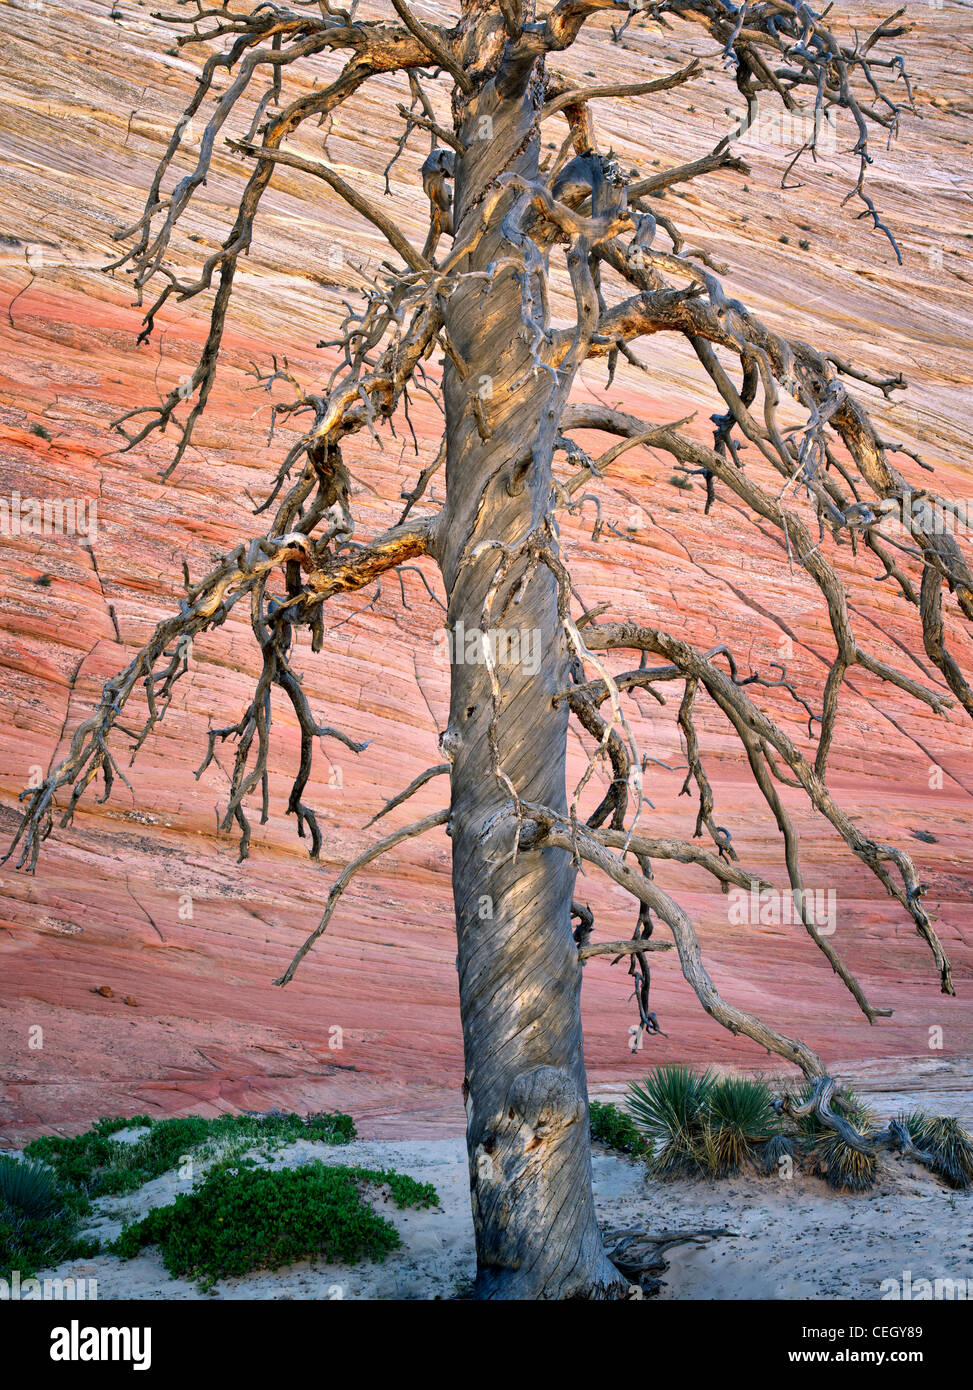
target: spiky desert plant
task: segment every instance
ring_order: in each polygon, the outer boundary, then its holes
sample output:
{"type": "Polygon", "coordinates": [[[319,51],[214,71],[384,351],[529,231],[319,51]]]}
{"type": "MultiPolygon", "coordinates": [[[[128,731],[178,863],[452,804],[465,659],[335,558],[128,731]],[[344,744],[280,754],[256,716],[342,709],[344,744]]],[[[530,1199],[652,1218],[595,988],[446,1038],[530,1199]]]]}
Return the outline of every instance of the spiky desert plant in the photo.
{"type": "MultiPolygon", "coordinates": [[[[877,1157],[875,1152],[861,1152],[853,1147],[836,1131],[826,1126],[813,1112],[800,1120],[799,1125],[808,1171],[824,1177],[833,1190],[845,1192],[863,1192],[873,1188],[877,1175],[877,1157]]],[[[875,1126],[875,1117],[866,1104],[852,1091],[846,1089],[839,1092],[832,1106],[866,1139],[875,1126]]],[[[809,1100],[813,1087],[806,1084],[802,1092],[802,1100],[809,1100]]]]}
{"type": "Polygon", "coordinates": [[[796,1146],[793,1138],[779,1130],[763,1143],[758,1150],[756,1161],[760,1169],[768,1176],[779,1172],[782,1160],[786,1158],[794,1161],[796,1154],[796,1146]]]}
{"type": "Polygon", "coordinates": [[[716,1079],[710,1069],[700,1074],[683,1065],[657,1066],[642,1083],[630,1083],[628,1095],[628,1108],[636,1127],[652,1146],[646,1157],[650,1170],[657,1176],[668,1179],[711,1171],[705,1150],[704,1138],[707,1126],[708,1103],[716,1079]]]}
{"type": "Polygon", "coordinates": [[[763,1080],[737,1077],[725,1077],[715,1082],[708,1098],[703,1149],[708,1165],[717,1176],[729,1176],[738,1173],[746,1161],[757,1162],[757,1146],[770,1136],[775,1120],[770,1089],[763,1080]]]}
{"type": "Polygon", "coordinates": [[[918,1144],[919,1138],[924,1127],[929,1123],[930,1117],[926,1111],[918,1108],[907,1112],[903,1111],[895,1116],[895,1121],[905,1128],[913,1142],[918,1144]]]}
{"type": "Polygon", "coordinates": [[[973,1139],[963,1127],[957,1117],[931,1116],[922,1112],[914,1112],[909,1116],[900,1116],[917,1146],[932,1156],[931,1167],[949,1186],[959,1190],[967,1189],[973,1182],[973,1139]]]}
{"type": "Polygon", "coordinates": [[[41,1164],[27,1159],[19,1160],[9,1155],[0,1155],[0,1202],[4,1203],[18,1215],[33,1218],[43,1218],[49,1216],[61,1205],[59,1188],[53,1174],[41,1164]]]}

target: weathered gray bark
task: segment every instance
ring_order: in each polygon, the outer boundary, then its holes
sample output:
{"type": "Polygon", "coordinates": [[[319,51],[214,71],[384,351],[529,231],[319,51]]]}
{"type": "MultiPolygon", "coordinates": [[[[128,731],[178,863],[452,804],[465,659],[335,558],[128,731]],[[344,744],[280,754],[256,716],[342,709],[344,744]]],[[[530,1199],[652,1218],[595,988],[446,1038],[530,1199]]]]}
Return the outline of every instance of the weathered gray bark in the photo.
{"type": "MultiPolygon", "coordinates": [[[[484,607],[507,547],[518,547],[549,511],[555,415],[551,415],[552,373],[535,372],[522,328],[521,284],[512,267],[487,280],[468,280],[446,302],[446,329],[465,371],[450,363],[446,366],[447,498],[438,554],[449,598],[448,622],[455,634],[501,629],[513,637],[513,660],[499,659],[496,672],[503,699],[496,703],[486,663],[467,659],[466,645],[454,640],[449,726],[442,742],[452,762],[450,823],[461,1008],[464,1032],[470,1175],[478,1261],[477,1294],[481,1297],[539,1299],[619,1297],[627,1287],[605,1256],[593,1206],[587,1097],[580,1012],[581,969],[569,919],[575,870],[567,851],[549,848],[512,853],[516,829],[509,816],[512,788],[497,775],[498,762],[520,799],[565,808],[566,706],[553,707],[552,696],[567,683],[569,655],[558,614],[556,580],[548,567],[537,565],[521,595],[525,558],[512,562],[487,615],[484,607]],[[513,476],[526,447],[534,463],[522,480],[513,476]]],[[[482,193],[505,171],[536,178],[538,153],[533,91],[502,102],[490,82],[474,95],[458,127],[469,153],[457,160],[454,208],[457,241],[478,220],[482,193]]],[[[482,270],[505,251],[498,215],[470,258],[470,270],[482,270]]]]}

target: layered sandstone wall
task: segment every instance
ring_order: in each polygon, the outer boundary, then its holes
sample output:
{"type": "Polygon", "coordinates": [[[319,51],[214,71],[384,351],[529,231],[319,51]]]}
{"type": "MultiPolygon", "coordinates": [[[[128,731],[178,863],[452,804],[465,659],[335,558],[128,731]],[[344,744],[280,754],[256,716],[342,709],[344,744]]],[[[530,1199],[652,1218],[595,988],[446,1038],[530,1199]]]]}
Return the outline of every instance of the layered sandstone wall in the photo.
{"type": "MultiPolygon", "coordinates": [[[[192,672],[123,786],[102,806],[87,798],[70,830],[54,832],[34,877],[0,867],[0,1131],[7,1142],[111,1113],[233,1106],[351,1109],[371,1134],[439,1132],[462,1126],[462,1070],[446,836],[411,841],[368,868],[348,892],[329,931],[285,992],[271,985],[317,918],[335,873],[374,832],[362,828],[384,800],[435,761],[449,697],[441,615],[414,572],[329,606],[324,652],[302,662],[311,703],[322,719],[372,743],[361,756],[327,743],[308,792],[325,829],[321,865],[310,864],[283,811],[297,748],[297,727],[281,708],[271,779],[273,813],[244,865],[216,827],[232,746],[196,781],[207,729],[239,718],[257,672],[253,644],[242,614],[196,644],[192,672]]],[[[196,578],[219,553],[258,530],[248,498],[263,496],[293,430],[267,444],[268,400],[249,371],[280,352],[303,381],[320,381],[332,358],[315,344],[333,334],[344,296],[385,255],[376,234],[313,180],[285,172],[267,198],[230,321],[226,357],[210,409],[177,473],[163,484],[172,442],[155,438],[124,454],[109,422],[188,377],[206,329],[201,305],[167,308],[150,345],[136,347],[140,317],[124,275],[104,275],[114,233],[135,218],[170,129],[193,89],[195,65],[143,2],[1,2],[0,497],[97,500],[96,536],[0,535],[0,830],[12,831],[18,790],[59,758],[104,685],[177,601],[183,557],[196,578]]],[[[852,132],[838,128],[837,151],[801,168],[801,188],[780,191],[788,151],[767,141],[746,150],[752,175],[715,176],[669,195],[669,209],[690,240],[728,264],[727,287],[775,326],[909,379],[912,388],[894,404],[863,386],[886,437],[920,449],[948,496],[973,497],[970,444],[971,9],[949,1],[912,10],[916,31],[899,44],[914,78],[917,112],[871,174],[873,193],[903,246],[905,264],[841,202],[853,173],[852,132]]],[[[937,1060],[973,1054],[970,845],[973,729],[955,712],[942,719],[861,673],[850,678],[832,764],[834,789],[860,823],[915,854],[955,967],[958,999],[942,998],[926,950],[904,915],[818,818],[800,815],[809,885],[837,892],[838,944],[876,1002],[896,1013],[870,1030],[803,932],[790,924],[734,925],[721,896],[680,868],[659,871],[695,915],[712,975],[728,998],[803,1036],[833,1059],[937,1060]],[[929,1051],[929,1028],[943,1028],[943,1052],[929,1051]]],[[[774,537],[725,499],[705,518],[700,490],[677,491],[666,458],[631,450],[601,490],[607,529],[593,541],[589,511],[562,530],[584,601],[682,633],[704,648],[726,640],[744,666],[780,660],[817,703],[832,648],[825,609],[774,537]]],[[[569,72],[631,80],[668,71],[699,51],[711,68],[703,84],[630,104],[603,103],[603,144],[645,171],[712,149],[736,92],[696,29],[633,25],[618,49],[596,22],[564,63],[569,72]]],[[[629,1053],[629,977],[600,959],[586,966],[585,1023],[591,1076],[597,1085],[640,1075],[651,1058],[758,1065],[766,1058],[710,1023],[668,959],[655,968],[654,1005],[666,1034],[629,1053]]],[[[704,439],[716,401],[683,343],[658,337],[641,345],[649,376],[625,369],[607,391],[600,365],[587,372],[583,392],[659,422],[698,413],[692,428],[704,439]]],[[[781,878],[781,850],[737,749],[714,717],[701,720],[718,809],[748,867],[781,878]]],[[[405,84],[382,77],[340,113],[326,155],[379,200],[405,84]]],[[[419,466],[404,433],[381,449],[362,434],[348,448],[359,537],[372,536],[394,519],[419,466]]],[[[637,730],[651,756],[643,824],[662,834],[693,831],[673,710],[644,700],[637,730]]],[[[876,654],[919,675],[915,623],[845,550],[838,554],[860,634],[876,654]]],[[[220,242],[240,182],[224,155],[175,244],[184,265],[220,242]]],[[[425,149],[417,136],[391,174],[397,223],[418,244],[425,218],[416,173],[425,149]]],[[[579,886],[607,936],[627,935],[633,915],[622,894],[590,874],[579,886]]],[[[421,394],[412,413],[423,463],[436,453],[441,417],[421,394]]],[[[445,784],[433,781],[411,804],[416,816],[438,808],[445,784]]],[[[804,738],[800,708],[773,704],[794,738],[804,738]]],[[[869,3],[848,5],[863,33],[881,16],[869,3]]],[[[324,132],[310,130],[301,143],[320,156],[324,132]]],[[[319,82],[335,63],[323,60],[301,80],[319,82]]],[[[925,475],[905,457],[902,470],[919,484],[925,475]]]]}

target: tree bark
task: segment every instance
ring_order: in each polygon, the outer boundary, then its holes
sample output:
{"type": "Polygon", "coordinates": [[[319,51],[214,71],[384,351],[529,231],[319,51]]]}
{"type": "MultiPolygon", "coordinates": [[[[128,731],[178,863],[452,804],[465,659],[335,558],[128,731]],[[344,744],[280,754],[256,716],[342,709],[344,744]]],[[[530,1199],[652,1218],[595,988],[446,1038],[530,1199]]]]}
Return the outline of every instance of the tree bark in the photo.
{"type": "MultiPolygon", "coordinates": [[[[458,968],[465,1055],[470,1180],[478,1262],[477,1297],[514,1299],[616,1298],[628,1287],[604,1253],[593,1204],[588,1108],[580,1011],[581,967],[569,917],[575,873],[570,854],[561,849],[515,850],[516,824],[505,814],[516,797],[565,809],[567,706],[553,707],[552,696],[567,683],[570,657],[559,618],[557,584],[549,568],[537,564],[520,593],[529,562],[513,560],[486,615],[483,610],[500,566],[544,520],[551,507],[553,442],[558,418],[549,406],[555,379],[546,369],[535,372],[522,320],[522,288],[516,269],[508,266],[487,279],[464,280],[445,304],[446,329],[457,358],[445,364],[447,505],[439,532],[439,558],[449,599],[447,621],[453,635],[450,718],[442,743],[451,763],[452,876],[458,939],[458,968]],[[509,651],[497,639],[494,669],[502,698],[496,701],[478,634],[509,637],[509,651]],[[534,455],[524,478],[515,476],[526,449],[534,455]]],[[[479,83],[456,123],[468,152],[456,161],[454,223],[457,242],[478,222],[483,195],[505,171],[538,177],[537,74],[522,96],[499,100],[492,81],[479,83]]],[[[514,195],[507,194],[464,269],[483,272],[493,259],[512,253],[499,225],[514,195]]],[[[490,35],[478,35],[478,53],[491,52],[490,35]]]]}

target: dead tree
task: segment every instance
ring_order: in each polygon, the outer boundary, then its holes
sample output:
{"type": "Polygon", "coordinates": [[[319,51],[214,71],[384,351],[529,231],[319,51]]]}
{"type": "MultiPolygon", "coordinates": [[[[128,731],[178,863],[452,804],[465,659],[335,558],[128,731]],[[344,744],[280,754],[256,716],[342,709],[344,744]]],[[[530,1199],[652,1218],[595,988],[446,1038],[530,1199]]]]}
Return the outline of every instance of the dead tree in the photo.
{"type": "Polygon", "coordinates": [[[973,574],[952,537],[931,524],[845,380],[851,377],[887,393],[904,385],[772,332],[723,288],[710,258],[690,248],[657,199],[663,189],[719,170],[745,172],[730,130],[708,157],[643,177],[625,173],[598,146],[591,104],[601,96],[641,98],[694,81],[705,69],[695,60],[654,81],[576,86],[555,68],[586,22],[606,12],[616,39],[641,10],[672,33],[682,20],[704,27],[754,118],[759,96],[814,112],[816,125],[838,107],[855,122],[857,177],[850,192],[871,228],[897,246],[866,186],[872,130],[891,137],[912,97],[902,61],[882,47],[904,31],[895,14],[867,35],[841,40],[803,0],[560,1],[539,15],[530,0],[462,0],[454,25],[427,25],[401,0],[386,20],[361,20],[325,0],[264,0],[242,12],[219,0],[179,0],[180,42],[206,54],[195,94],[165,151],[139,221],[119,233],[138,294],[153,286],[143,338],[165,305],[214,292],[209,335],[189,387],[119,422],[131,448],[169,425],[179,430],[175,469],[210,394],[231,298],[263,196],[280,165],[320,180],[387,238],[391,257],[341,325],[338,365],[320,387],[301,385],[276,363],[268,379],[292,381],[294,397],[274,411],[304,418],[307,432],[284,460],[264,504],[271,524],[186,588],[178,609],[106,688],[48,781],[30,792],[13,848],[31,869],[57,809],[66,825],[86,788],[100,775],[106,799],[120,770],[111,739],[128,734],[133,756],[170,705],[194,638],[246,603],[262,665],[252,701],[237,724],[211,731],[204,768],[223,739],[237,748],[224,828],[238,827],[246,856],[253,797],[267,820],[272,692],[284,691],[301,725],[301,759],[286,808],[316,856],[322,837],[305,795],[317,739],[353,740],[317,720],[292,663],[295,631],[308,627],[316,653],[326,644],[322,612],[332,595],[361,589],[418,556],[431,556],[443,574],[450,630],[485,635],[476,660],[454,659],[442,761],[387,805],[390,810],[435,776],[450,778],[444,808],[368,847],[332,888],[322,922],[277,983],[287,983],[357,868],[403,840],[442,825],[451,840],[465,1067],[470,1178],[481,1297],[624,1298],[629,1282],[607,1258],[594,1210],[579,1002],[583,959],[604,949],[634,961],[641,1024],[651,1029],[648,961],[661,923],[705,1011],[820,1081],[820,1114],[832,1117],[827,1069],[811,1049],[722,999],[707,973],[691,917],[655,880],[653,865],[675,859],[729,884],[751,885],[715,809],[697,735],[697,705],[708,700],[733,728],[783,842],[788,878],[809,933],[870,1022],[880,1014],[805,908],[797,835],[779,787],[798,788],[905,911],[931,950],[943,992],[952,992],[949,963],[928,915],[912,858],[864,832],[834,801],[826,779],[844,680],[856,666],[940,712],[956,700],[973,716],[973,691],[947,647],[944,587],[959,620],[973,620],[973,574]],[[708,513],[731,495],[776,531],[793,567],[819,587],[836,647],[819,711],[780,672],[742,674],[725,645],[703,653],[677,634],[577,610],[557,520],[624,450],[649,445],[706,482],[708,513]],[[430,201],[429,231],[421,250],[407,241],[392,216],[330,167],[287,146],[300,126],[327,118],[377,74],[401,73],[411,93],[393,159],[428,137],[432,150],[415,173],[430,201]],[[682,427],[571,401],[577,370],[591,357],[638,362],[632,342],[655,333],[683,334],[727,406],[707,444],[682,427]],[[342,447],[347,437],[407,418],[414,389],[436,391],[446,413],[442,447],[409,493],[399,524],[368,540],[355,539],[342,447]],[[695,836],[685,841],[650,837],[642,820],[644,762],[624,713],[628,692],[660,693],[673,682],[687,757],[686,789],[699,796],[695,836]],[[857,633],[829,553],[849,542],[918,616],[925,654],[941,676],[926,684],[876,658],[857,633]],[[172,230],[204,185],[216,150],[233,150],[250,173],[231,229],[190,280],[166,264],[172,230]],[[631,940],[597,944],[590,910],[572,902],[577,869],[584,863],[602,870],[638,902],[631,940]],[[773,688],[810,710],[808,750],[803,752],[765,710],[773,688]],[[288,72],[322,53],[344,60],[327,84],[289,100],[288,72]],[[594,743],[582,787],[566,787],[566,737],[573,717],[594,743]],[[538,634],[541,660],[529,664],[491,640],[499,630],[538,634]],[[560,277],[574,295],[575,322],[553,327],[548,290],[560,277]],[[612,770],[608,791],[589,815],[578,811],[584,785],[602,762],[612,770]],[[175,177],[187,120],[206,121],[194,166],[175,177]],[[566,131],[559,156],[542,168],[542,124],[558,116],[566,131]],[[144,690],[148,712],[138,733],[121,723],[128,702],[144,690]],[[575,436],[599,430],[617,441],[594,459],[575,436]],[[446,501],[426,511],[429,480],[444,461],[446,501]],[[220,135],[232,112],[253,114],[244,139],[220,135]],[[786,428],[777,412],[782,396],[801,411],[800,427],[786,428]],[[640,653],[638,667],[619,674],[610,653],[640,653]],[[893,540],[878,524],[892,511],[902,526],[893,540]]]}

